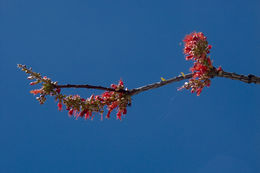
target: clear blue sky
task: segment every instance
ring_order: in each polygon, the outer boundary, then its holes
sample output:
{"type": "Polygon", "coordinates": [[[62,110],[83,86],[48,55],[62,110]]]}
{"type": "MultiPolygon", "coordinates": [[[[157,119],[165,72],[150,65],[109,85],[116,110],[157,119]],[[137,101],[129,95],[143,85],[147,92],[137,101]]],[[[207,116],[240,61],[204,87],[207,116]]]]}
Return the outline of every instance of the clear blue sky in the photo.
{"type": "MultiPolygon", "coordinates": [[[[220,78],[213,79],[211,87],[204,89],[200,97],[187,91],[178,92],[177,88],[182,85],[184,81],[134,96],[132,107],[128,108],[128,115],[120,122],[114,118],[103,121],[96,117],[93,121],[78,120],[68,117],[66,111],[58,112],[56,102],[50,97],[45,105],[40,105],[29,92],[33,87],[29,86],[25,74],[16,68],[17,63],[25,64],[60,83],[88,84],[108,86],[122,78],[128,88],[133,88],[159,81],[161,76],[168,78],[178,75],[182,72],[187,73],[192,63],[185,61],[181,42],[184,36],[193,31],[203,31],[213,46],[211,56],[216,66],[220,65],[227,71],[248,74],[260,75],[259,65],[260,33],[260,2],[256,0],[217,0],[213,1],[201,0],[191,1],[117,0],[74,1],[62,0],[0,0],[0,59],[1,94],[0,109],[0,173],[52,173],[115,172],[122,173],[155,172],[188,173],[260,173],[260,131],[259,86],[220,78]]],[[[67,93],[79,93],[87,98],[94,90],[69,90],[63,91],[67,93]]]]}

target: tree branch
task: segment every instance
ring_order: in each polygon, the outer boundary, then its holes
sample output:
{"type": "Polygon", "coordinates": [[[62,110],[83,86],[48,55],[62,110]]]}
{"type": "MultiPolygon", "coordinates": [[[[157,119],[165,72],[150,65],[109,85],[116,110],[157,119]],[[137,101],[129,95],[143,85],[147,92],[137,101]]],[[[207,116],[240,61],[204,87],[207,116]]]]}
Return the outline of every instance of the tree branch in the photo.
{"type": "Polygon", "coordinates": [[[88,84],[80,85],[67,84],[65,85],[55,85],[55,88],[79,88],[94,89],[100,90],[111,91],[126,93],[129,93],[129,91],[125,90],[114,90],[116,89],[101,86],[89,85],[88,84]]]}
{"type": "Polygon", "coordinates": [[[181,76],[183,75],[176,76],[178,77],[171,78],[167,80],[158,82],[151,84],[146,85],[138,88],[136,88],[129,90],[116,90],[112,88],[102,87],[104,86],[87,85],[89,84],[81,85],[74,85],[70,84],[62,85],[56,85],[53,87],[58,88],[79,88],[94,89],[110,91],[120,92],[129,94],[130,95],[135,95],[145,91],[150,90],[156,88],[158,88],[171,83],[180,81],[186,79],[188,79],[192,77],[192,73],[181,76]]]}
{"type": "MultiPolygon", "coordinates": [[[[114,90],[116,89],[101,86],[89,85],[88,84],[84,85],[73,85],[69,84],[65,85],[57,85],[54,87],[59,88],[79,88],[94,89],[110,91],[120,92],[128,94],[132,96],[138,94],[142,92],[161,87],[168,84],[175,82],[181,81],[183,80],[192,78],[192,73],[191,73],[184,75],[180,75],[176,77],[171,78],[167,80],[154,83],[143,86],[129,90],[114,90]]],[[[214,68],[211,73],[211,78],[217,77],[221,77],[228,78],[234,80],[238,80],[242,82],[260,84],[260,77],[250,74],[246,76],[245,75],[241,75],[234,73],[223,71],[219,71],[218,72],[216,68],[214,68]]]]}
{"type": "Polygon", "coordinates": [[[228,78],[234,80],[238,80],[249,84],[251,83],[260,84],[260,77],[258,77],[254,75],[250,74],[246,76],[245,75],[241,75],[234,73],[222,71],[218,71],[220,72],[215,72],[215,75],[213,76],[228,78]]]}
{"type": "Polygon", "coordinates": [[[192,78],[192,74],[190,73],[191,74],[187,74],[183,76],[182,75],[176,76],[178,77],[171,78],[167,80],[158,82],[151,84],[146,85],[138,88],[132,89],[128,92],[130,92],[130,95],[135,95],[145,91],[153,89],[158,88],[171,83],[180,81],[186,79],[192,78]]]}

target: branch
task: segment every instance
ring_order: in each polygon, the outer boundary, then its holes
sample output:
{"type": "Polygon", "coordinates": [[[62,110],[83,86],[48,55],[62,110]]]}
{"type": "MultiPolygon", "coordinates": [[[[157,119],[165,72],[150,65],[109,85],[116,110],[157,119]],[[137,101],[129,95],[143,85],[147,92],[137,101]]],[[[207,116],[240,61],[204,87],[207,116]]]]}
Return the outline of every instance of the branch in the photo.
{"type": "Polygon", "coordinates": [[[104,86],[87,85],[89,84],[81,85],[74,85],[70,84],[62,85],[54,85],[55,88],[79,88],[94,89],[103,90],[119,92],[126,93],[132,96],[133,95],[135,95],[145,91],[153,89],[158,88],[171,83],[180,81],[186,79],[192,78],[192,74],[190,73],[191,74],[182,75],[184,76],[180,75],[179,76],[171,78],[167,80],[154,83],[150,84],[137,88],[136,88],[129,90],[116,90],[112,88],[102,87],[104,86]]]}
{"type": "Polygon", "coordinates": [[[192,91],[190,93],[195,93],[199,96],[204,87],[209,87],[211,84],[211,79],[215,77],[222,77],[247,83],[251,83],[260,84],[260,77],[251,74],[247,75],[242,75],[223,71],[221,67],[215,68],[212,64],[209,54],[212,46],[208,44],[207,37],[201,32],[194,32],[186,35],[183,41],[185,43],[184,48],[185,59],[194,61],[193,66],[189,70],[193,73],[183,74],[166,80],[161,77],[161,81],[136,88],[130,90],[126,89],[122,80],[120,80],[118,84],[113,84],[109,87],[98,86],[85,84],[86,85],[74,85],[70,84],[64,85],[60,85],[45,76],[43,78],[40,73],[33,72],[31,68],[27,68],[26,65],[17,64],[20,69],[31,76],[27,78],[32,81],[30,85],[42,84],[41,88],[29,91],[34,95],[39,94],[41,95],[35,98],[42,104],[46,101],[46,96],[55,96],[55,98],[58,102],[58,109],[62,111],[62,104],[64,104],[70,116],[74,114],[77,117],[84,117],[88,119],[96,112],[101,114],[101,120],[104,112],[104,107],[107,107],[108,111],[106,117],[109,118],[112,110],[117,109],[117,119],[121,120],[121,116],[127,113],[127,106],[131,106],[131,96],[153,89],[158,88],[171,83],[188,79],[190,80],[186,82],[177,90],[185,88],[192,91]],[[107,91],[100,95],[92,95],[86,99],[82,98],[78,95],[65,95],[61,94],[61,88],[80,88],[104,90],[107,91]]]}
{"type": "Polygon", "coordinates": [[[130,92],[130,95],[135,95],[145,91],[153,89],[158,88],[171,83],[180,81],[186,79],[192,78],[192,74],[190,73],[191,74],[182,75],[184,76],[180,75],[176,77],[172,78],[171,78],[167,80],[158,82],[151,84],[146,85],[138,88],[132,89],[128,92],[130,92]]]}
{"type": "MultiPolygon", "coordinates": [[[[245,75],[241,75],[234,73],[226,72],[222,70],[223,71],[217,71],[216,67],[215,69],[214,67],[211,73],[211,78],[217,77],[221,77],[228,78],[234,80],[238,80],[249,84],[251,83],[260,84],[260,77],[250,74],[246,76],[245,75]]],[[[158,88],[171,83],[180,81],[185,79],[189,79],[192,78],[192,73],[181,76],[181,75],[167,80],[158,82],[151,84],[146,85],[138,88],[132,89],[129,92],[130,95],[135,95],[145,91],[153,89],[158,88]]]]}
{"type": "Polygon", "coordinates": [[[104,86],[87,85],[89,84],[81,85],[73,85],[69,84],[63,85],[55,85],[55,88],[79,88],[94,89],[105,90],[109,91],[113,91],[127,93],[132,96],[133,95],[135,95],[145,91],[153,89],[158,88],[171,83],[180,81],[186,79],[188,79],[192,77],[192,75],[191,73],[183,76],[182,75],[168,79],[168,80],[158,82],[150,84],[137,88],[132,89],[128,91],[129,90],[116,90],[112,88],[102,87],[104,86]]]}
{"type": "Polygon", "coordinates": [[[210,86],[210,79],[216,77],[221,77],[228,78],[234,80],[238,80],[242,82],[260,84],[260,77],[250,74],[246,76],[228,72],[223,71],[221,67],[217,69],[212,66],[205,73],[200,80],[197,79],[198,72],[191,71],[194,73],[184,74],[166,80],[162,78],[161,81],[150,84],[129,90],[124,87],[122,80],[120,80],[118,84],[111,84],[110,88],[101,86],[89,85],[90,84],[80,85],[71,85],[73,84],[60,85],[45,76],[43,77],[38,73],[32,71],[31,68],[28,68],[24,65],[19,65],[17,66],[30,75],[28,78],[30,80],[35,80],[29,84],[31,85],[42,84],[42,88],[33,90],[29,92],[35,95],[40,93],[40,96],[35,98],[42,104],[46,101],[46,95],[55,96],[55,98],[58,102],[58,109],[62,111],[62,104],[64,104],[69,115],[75,115],[76,118],[81,117],[85,117],[85,119],[89,119],[93,115],[91,114],[96,112],[101,114],[101,120],[104,112],[104,107],[106,106],[108,110],[106,117],[109,118],[112,110],[116,109],[117,111],[116,118],[121,120],[121,116],[127,113],[127,106],[131,106],[131,96],[138,94],[142,92],[161,87],[168,84],[184,80],[189,79],[180,89],[184,88],[189,89],[191,88],[191,92],[197,92],[198,97],[204,86],[210,86]],[[78,88],[95,89],[108,91],[100,95],[92,96],[86,99],[82,98],[78,95],[64,95],[60,93],[61,88],[78,88]],[[208,83],[204,82],[208,80],[208,83]],[[202,85],[199,88],[198,85],[202,85]],[[204,80],[203,82],[199,81],[204,80]],[[189,84],[192,83],[192,86],[189,84]]]}
{"type": "MultiPolygon", "coordinates": [[[[161,87],[165,85],[167,85],[171,83],[178,82],[183,80],[192,78],[192,73],[191,73],[184,75],[180,75],[176,77],[174,77],[164,81],[157,82],[143,86],[129,90],[116,90],[112,88],[102,87],[104,86],[87,85],[89,84],[83,85],[73,85],[69,84],[65,85],[57,85],[54,87],[59,88],[78,88],[95,89],[120,92],[125,93],[126,93],[132,96],[138,94],[142,92],[161,87]]],[[[249,84],[251,83],[260,84],[260,77],[250,74],[248,75],[247,76],[229,72],[223,71],[217,71],[215,67],[211,73],[211,78],[217,77],[221,77],[228,78],[234,80],[238,80],[249,84]]]]}
{"type": "Polygon", "coordinates": [[[55,88],[79,88],[94,89],[100,90],[111,91],[120,92],[124,93],[128,93],[130,91],[124,90],[118,90],[111,88],[100,86],[90,85],[86,84],[82,85],[67,84],[65,85],[54,85],[55,88]]]}
{"type": "Polygon", "coordinates": [[[228,78],[234,80],[238,80],[249,84],[251,83],[260,84],[260,77],[250,74],[248,75],[247,76],[234,73],[233,73],[222,71],[216,72],[215,70],[215,75],[213,76],[228,78]]]}

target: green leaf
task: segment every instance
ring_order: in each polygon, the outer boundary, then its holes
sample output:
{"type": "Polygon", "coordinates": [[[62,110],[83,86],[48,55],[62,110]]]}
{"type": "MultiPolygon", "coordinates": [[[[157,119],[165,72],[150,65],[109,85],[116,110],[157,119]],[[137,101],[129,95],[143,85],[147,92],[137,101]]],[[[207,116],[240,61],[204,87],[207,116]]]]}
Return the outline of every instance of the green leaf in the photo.
{"type": "Polygon", "coordinates": [[[166,79],[162,77],[161,76],[161,81],[166,81],[166,79]]]}

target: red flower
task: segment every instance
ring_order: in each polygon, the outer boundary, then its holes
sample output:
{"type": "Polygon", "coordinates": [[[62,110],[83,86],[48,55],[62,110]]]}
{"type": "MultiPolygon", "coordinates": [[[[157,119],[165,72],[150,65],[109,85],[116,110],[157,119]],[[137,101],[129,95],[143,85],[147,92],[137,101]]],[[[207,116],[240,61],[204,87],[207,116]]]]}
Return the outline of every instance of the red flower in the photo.
{"type": "Polygon", "coordinates": [[[70,117],[71,115],[72,117],[74,110],[73,109],[70,109],[68,113],[70,117]]]}
{"type": "Polygon", "coordinates": [[[59,95],[61,90],[60,88],[57,88],[56,91],[59,95]]]}
{"type": "Polygon", "coordinates": [[[30,93],[35,94],[33,95],[39,94],[43,92],[42,89],[34,89],[36,90],[31,90],[30,93]]]}
{"type": "Polygon", "coordinates": [[[103,98],[107,98],[111,97],[111,92],[106,91],[106,93],[105,91],[102,95],[103,98]]]}
{"type": "Polygon", "coordinates": [[[123,111],[124,116],[127,112],[127,111],[126,107],[123,111]]]}
{"type": "Polygon", "coordinates": [[[38,83],[37,81],[33,81],[35,82],[30,82],[30,85],[34,85],[38,83]]]}
{"type": "Polygon", "coordinates": [[[209,81],[208,79],[205,83],[207,87],[209,87],[211,83],[210,79],[209,81]]]}
{"type": "Polygon", "coordinates": [[[196,90],[197,96],[200,96],[200,94],[202,91],[203,87],[201,87],[196,90]]]}
{"type": "Polygon", "coordinates": [[[210,58],[207,58],[208,64],[211,68],[212,65],[212,63],[210,59],[210,58]]]}
{"type": "Polygon", "coordinates": [[[106,118],[108,118],[109,120],[110,116],[112,110],[109,110],[106,116],[106,118]]]}
{"type": "Polygon", "coordinates": [[[60,101],[58,104],[58,110],[61,111],[62,109],[62,105],[60,101]]]}
{"type": "Polygon", "coordinates": [[[85,114],[85,118],[86,120],[90,118],[90,114],[88,110],[85,114]]]}
{"type": "Polygon", "coordinates": [[[186,43],[192,41],[193,37],[193,33],[190,34],[185,36],[184,40],[182,41],[186,43]]]}
{"type": "Polygon", "coordinates": [[[111,88],[116,89],[117,87],[117,85],[113,84],[111,84],[111,88]]]}
{"type": "Polygon", "coordinates": [[[116,101],[114,102],[110,105],[109,106],[109,110],[111,110],[111,111],[117,107],[118,106],[118,102],[116,101]]]}
{"type": "Polygon", "coordinates": [[[120,86],[124,86],[124,84],[122,80],[120,78],[118,85],[120,86]]]}
{"type": "Polygon", "coordinates": [[[220,71],[223,71],[222,67],[220,65],[217,69],[218,73],[220,71]]]}
{"type": "Polygon", "coordinates": [[[191,51],[191,48],[189,47],[185,47],[184,49],[184,53],[187,54],[191,51]]]}
{"type": "Polygon", "coordinates": [[[122,112],[119,110],[117,113],[117,119],[121,120],[122,112]]]}
{"type": "Polygon", "coordinates": [[[191,60],[193,57],[193,55],[188,55],[187,57],[186,55],[186,60],[191,60]]]}

